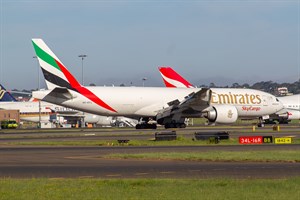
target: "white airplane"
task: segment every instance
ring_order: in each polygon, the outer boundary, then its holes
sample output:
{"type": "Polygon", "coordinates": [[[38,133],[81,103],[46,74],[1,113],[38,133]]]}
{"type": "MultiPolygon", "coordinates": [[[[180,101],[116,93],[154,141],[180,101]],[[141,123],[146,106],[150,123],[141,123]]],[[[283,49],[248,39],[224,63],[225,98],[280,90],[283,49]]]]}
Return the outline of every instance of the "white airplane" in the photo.
{"type": "MultiPolygon", "coordinates": [[[[11,110],[19,110],[20,114],[20,120],[23,121],[35,122],[39,122],[39,103],[37,102],[19,102],[8,92],[6,90],[1,84],[0,87],[0,109],[11,110]]],[[[47,102],[43,102],[42,104],[41,102],[41,112],[40,117],[41,115],[41,121],[49,121],[49,116],[51,112],[51,110],[47,108],[54,104],[51,104],[47,102]]]]}
{"type": "MultiPolygon", "coordinates": [[[[300,95],[293,95],[291,96],[281,97],[277,97],[278,100],[283,104],[284,108],[278,113],[274,113],[269,116],[261,117],[265,119],[266,119],[266,123],[273,120],[277,120],[280,122],[286,122],[287,120],[296,119],[300,119],[300,95]]],[[[193,85],[184,78],[174,70],[170,67],[166,67],[162,66],[163,67],[159,67],[159,70],[164,82],[166,86],[166,87],[189,88],[194,88],[195,86],[193,85]]],[[[212,92],[214,93],[215,88],[211,88],[212,92]]]]}
{"type": "Polygon", "coordinates": [[[25,102],[18,102],[0,83],[0,109],[11,110],[19,110],[20,114],[20,121],[34,122],[38,123],[39,121],[44,122],[50,122],[50,114],[55,114],[63,121],[72,121],[74,124],[79,118],[84,117],[85,123],[94,124],[104,126],[111,126],[117,123],[122,123],[128,126],[135,126],[137,123],[137,121],[123,117],[117,117],[119,118],[111,117],[101,116],[93,114],[85,113],[72,109],[60,106],[50,103],[42,101],[40,102],[40,106],[38,101],[33,100],[25,102]],[[41,112],[39,115],[39,108],[41,108],[41,112]]]}
{"type": "Polygon", "coordinates": [[[271,116],[272,121],[273,120],[277,120],[280,123],[286,123],[290,120],[299,120],[300,118],[300,94],[295,94],[297,95],[285,96],[281,97],[277,97],[279,100],[283,105],[288,114],[287,118],[284,114],[283,116],[279,115],[271,116]]]}
{"type": "MultiPolygon", "coordinates": [[[[185,127],[184,121],[186,117],[206,117],[209,121],[219,123],[232,123],[236,121],[238,117],[255,117],[267,115],[275,113],[284,107],[273,95],[260,91],[249,89],[239,89],[217,88],[213,90],[206,88],[169,88],[147,87],[86,87],[81,85],[68,70],[44,42],[42,39],[31,39],[46,81],[47,86],[49,90],[33,92],[33,96],[38,99],[60,105],[91,113],[108,116],[122,116],[134,118],[144,118],[146,123],[150,119],[156,120],[158,124],[165,125],[165,128],[180,127],[185,127]]],[[[151,127],[156,129],[156,124],[146,124],[138,124],[135,128],[151,127]]]]}

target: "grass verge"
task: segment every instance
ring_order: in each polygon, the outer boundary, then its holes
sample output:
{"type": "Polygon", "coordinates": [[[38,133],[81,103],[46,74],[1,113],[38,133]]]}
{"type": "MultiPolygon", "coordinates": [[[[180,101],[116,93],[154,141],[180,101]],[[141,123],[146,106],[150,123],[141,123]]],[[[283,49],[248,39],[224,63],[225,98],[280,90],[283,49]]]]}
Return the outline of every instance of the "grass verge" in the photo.
{"type": "Polygon", "coordinates": [[[114,158],[127,159],[138,159],[161,160],[175,160],[198,161],[229,161],[233,162],[238,161],[264,162],[300,162],[300,152],[295,150],[296,151],[286,151],[283,150],[279,151],[222,151],[210,151],[201,153],[197,152],[198,153],[188,152],[169,152],[171,153],[165,152],[148,153],[126,154],[110,154],[105,156],[105,158],[114,158]]]}
{"type": "Polygon", "coordinates": [[[265,199],[269,200],[276,199],[299,199],[300,193],[299,187],[300,183],[300,178],[281,179],[275,180],[253,179],[212,179],[198,180],[194,179],[190,180],[174,179],[176,180],[166,179],[141,179],[127,180],[129,179],[115,180],[87,179],[63,179],[59,180],[51,179],[9,179],[0,179],[0,195],[2,200],[10,199],[37,199],[41,200],[46,199],[70,199],[74,200],[79,199],[139,199],[191,199],[228,199],[232,200],[239,199],[265,199]]]}
{"type": "MultiPolygon", "coordinates": [[[[218,144],[210,143],[209,141],[193,140],[180,136],[176,139],[178,140],[170,141],[155,141],[154,138],[150,140],[131,140],[126,144],[119,144],[117,140],[95,140],[91,139],[85,140],[64,140],[62,141],[58,139],[57,141],[38,141],[6,142],[4,141],[0,143],[3,145],[28,145],[33,146],[31,145],[50,146],[122,146],[126,145],[131,146],[182,146],[190,145],[188,146],[210,145],[239,145],[239,143],[238,138],[232,138],[228,140],[223,140],[218,144]]],[[[292,139],[292,143],[295,144],[300,144],[300,139],[292,139]]],[[[126,139],[126,137],[120,137],[120,139],[126,139]]]]}

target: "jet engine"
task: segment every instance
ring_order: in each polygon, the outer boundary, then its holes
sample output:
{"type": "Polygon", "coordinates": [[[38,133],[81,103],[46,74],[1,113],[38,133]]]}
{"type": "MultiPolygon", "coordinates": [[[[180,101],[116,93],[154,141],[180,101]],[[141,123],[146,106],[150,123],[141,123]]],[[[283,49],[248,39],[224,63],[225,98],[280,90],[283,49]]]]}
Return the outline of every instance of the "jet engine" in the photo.
{"type": "Polygon", "coordinates": [[[100,119],[99,115],[95,115],[86,113],[84,119],[85,122],[88,123],[95,124],[100,120],[99,117],[100,119]]]}
{"type": "Polygon", "coordinates": [[[236,121],[238,117],[238,112],[235,106],[227,105],[213,105],[213,106],[205,110],[207,114],[203,115],[210,121],[208,122],[224,123],[222,124],[232,123],[236,122],[236,121]]]}

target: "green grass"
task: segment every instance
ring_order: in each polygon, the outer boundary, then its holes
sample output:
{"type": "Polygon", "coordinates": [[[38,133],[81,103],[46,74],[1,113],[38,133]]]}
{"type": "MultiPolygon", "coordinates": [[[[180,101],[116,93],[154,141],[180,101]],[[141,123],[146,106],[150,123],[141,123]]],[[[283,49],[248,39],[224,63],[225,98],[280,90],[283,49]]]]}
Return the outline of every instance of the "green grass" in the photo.
{"type": "MultiPolygon", "coordinates": [[[[248,120],[243,120],[239,119],[234,123],[232,124],[235,125],[250,125],[259,123],[259,120],[258,119],[248,120]]],[[[207,119],[205,118],[192,118],[190,120],[194,122],[192,123],[196,126],[199,125],[205,125],[207,123],[207,119]]],[[[299,124],[299,120],[292,120],[288,123],[291,125],[295,125],[299,124]]]]}
{"type": "MultiPolygon", "coordinates": [[[[188,140],[184,139],[186,140],[165,141],[143,140],[131,140],[126,144],[119,144],[117,140],[109,140],[105,141],[101,140],[83,140],[77,141],[79,140],[73,141],[72,140],[66,141],[41,141],[25,142],[27,141],[21,142],[2,142],[1,145],[22,145],[27,146],[25,145],[32,146],[162,146],[160,145],[169,146],[176,146],[193,145],[197,146],[198,145],[206,145],[211,144],[207,141],[196,141],[188,140]]],[[[232,144],[230,145],[238,144],[237,140],[231,140],[229,141],[222,141],[219,145],[232,144]]]]}
{"type": "Polygon", "coordinates": [[[46,199],[56,200],[57,199],[67,199],[78,200],[99,199],[131,199],[135,200],[146,199],[168,199],[172,200],[177,199],[205,199],[209,200],[218,199],[238,200],[243,199],[264,199],[268,200],[279,199],[299,199],[300,193],[299,187],[300,183],[300,178],[280,179],[276,180],[246,179],[239,180],[233,179],[210,179],[200,180],[194,179],[190,180],[174,179],[176,180],[166,179],[136,179],[132,180],[128,179],[116,180],[86,179],[64,179],[60,180],[48,179],[11,179],[0,179],[0,199],[5,200],[24,199],[28,200],[35,199],[41,200],[46,199]]]}
{"type": "MultiPolygon", "coordinates": [[[[239,145],[238,138],[232,138],[228,140],[223,140],[218,144],[211,143],[208,141],[194,140],[180,136],[176,138],[178,139],[177,140],[171,141],[155,141],[154,138],[149,140],[131,140],[126,144],[119,144],[117,140],[96,140],[92,139],[82,140],[76,140],[72,141],[71,137],[70,140],[59,141],[31,141],[27,142],[27,141],[18,142],[12,141],[14,142],[1,142],[1,145],[28,145],[33,146],[31,145],[44,146],[120,146],[124,145],[133,146],[181,146],[189,145],[191,146],[208,145],[239,145]]],[[[292,141],[293,144],[300,144],[300,139],[297,139],[293,138],[292,141]]],[[[125,137],[121,137],[120,135],[120,138],[127,138],[125,137]]]]}
{"type": "Polygon", "coordinates": [[[111,158],[132,159],[140,159],[161,160],[176,160],[199,161],[229,161],[233,162],[238,161],[264,162],[300,162],[300,152],[295,150],[296,151],[289,151],[283,150],[281,151],[211,151],[199,153],[189,152],[163,152],[147,153],[125,154],[110,154],[103,157],[107,158],[111,158]]]}

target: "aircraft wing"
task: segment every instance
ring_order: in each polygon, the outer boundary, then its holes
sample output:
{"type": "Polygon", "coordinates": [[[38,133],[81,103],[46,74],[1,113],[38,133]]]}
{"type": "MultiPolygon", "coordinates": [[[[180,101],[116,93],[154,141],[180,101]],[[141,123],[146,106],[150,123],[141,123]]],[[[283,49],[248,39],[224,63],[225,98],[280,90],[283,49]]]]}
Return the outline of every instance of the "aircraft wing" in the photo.
{"type": "Polygon", "coordinates": [[[212,91],[208,88],[203,88],[197,92],[194,92],[185,97],[185,99],[180,102],[179,100],[175,100],[167,104],[170,106],[159,111],[157,115],[157,119],[158,119],[171,116],[176,114],[181,116],[197,114],[199,115],[201,112],[210,106],[211,98],[212,91]]]}

